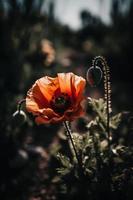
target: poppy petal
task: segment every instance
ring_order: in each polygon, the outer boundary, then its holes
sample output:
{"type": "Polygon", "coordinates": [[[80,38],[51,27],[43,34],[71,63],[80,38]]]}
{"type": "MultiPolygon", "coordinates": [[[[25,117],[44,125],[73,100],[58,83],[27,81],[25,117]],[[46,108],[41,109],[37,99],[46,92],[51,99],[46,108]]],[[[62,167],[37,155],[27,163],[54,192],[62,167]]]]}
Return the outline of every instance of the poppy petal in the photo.
{"type": "Polygon", "coordinates": [[[48,118],[47,116],[40,115],[38,116],[37,116],[35,120],[38,125],[41,124],[45,124],[43,123],[47,124],[54,123],[52,124],[57,123],[61,122],[66,120],[65,119],[64,116],[59,117],[58,115],[58,117],[56,116],[57,117],[53,116],[52,118],[48,118]]]}
{"type": "Polygon", "coordinates": [[[74,103],[75,103],[76,100],[81,101],[81,99],[83,91],[84,88],[86,83],[85,79],[72,73],[59,73],[58,75],[60,88],[61,92],[66,93],[71,97],[74,103]]]}
{"type": "Polygon", "coordinates": [[[75,92],[74,89],[74,87],[72,88],[74,80],[74,76],[76,76],[72,73],[58,73],[59,84],[61,93],[67,93],[71,98],[75,92]]]}
{"type": "Polygon", "coordinates": [[[26,108],[28,112],[37,113],[39,109],[39,106],[35,100],[32,93],[32,89],[28,91],[26,99],[26,108]]]}
{"type": "Polygon", "coordinates": [[[76,94],[76,98],[78,101],[78,102],[82,100],[83,98],[83,94],[82,94],[86,84],[86,80],[84,78],[80,77],[79,77],[75,75],[75,86],[76,94]]]}
{"type": "Polygon", "coordinates": [[[45,98],[40,90],[40,89],[37,83],[35,83],[29,91],[28,91],[26,99],[26,106],[28,110],[37,111],[35,110],[40,109],[48,106],[48,102],[46,98],[45,98]]]}
{"type": "Polygon", "coordinates": [[[46,98],[48,102],[50,101],[54,93],[59,87],[58,78],[53,78],[46,76],[42,78],[40,78],[40,79],[36,81],[36,83],[40,89],[40,90],[45,98],[46,98]]]}
{"type": "Polygon", "coordinates": [[[70,110],[70,109],[65,112],[64,114],[65,118],[69,121],[70,120],[76,119],[77,117],[78,115],[78,117],[84,114],[83,109],[81,105],[78,105],[74,110],[74,108],[70,110]]]}

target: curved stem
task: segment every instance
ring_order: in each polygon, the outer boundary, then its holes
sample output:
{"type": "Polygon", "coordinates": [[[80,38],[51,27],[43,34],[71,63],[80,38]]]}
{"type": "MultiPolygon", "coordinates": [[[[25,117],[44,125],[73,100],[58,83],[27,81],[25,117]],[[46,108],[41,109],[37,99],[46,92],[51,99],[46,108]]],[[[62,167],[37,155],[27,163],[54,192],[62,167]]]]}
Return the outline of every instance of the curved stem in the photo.
{"type": "Polygon", "coordinates": [[[25,103],[26,99],[23,99],[19,101],[17,107],[17,108],[20,114],[22,104],[25,103]]]}
{"type": "Polygon", "coordinates": [[[111,92],[110,88],[110,84],[109,79],[110,79],[109,72],[109,68],[105,59],[101,56],[96,56],[98,57],[95,57],[92,64],[94,68],[95,69],[98,63],[98,62],[102,62],[101,63],[103,67],[104,75],[104,79],[106,80],[104,80],[105,96],[106,103],[107,109],[107,119],[106,130],[108,138],[106,139],[108,139],[109,155],[110,156],[111,149],[110,138],[110,113],[109,115],[110,111],[110,92],[111,92]]]}

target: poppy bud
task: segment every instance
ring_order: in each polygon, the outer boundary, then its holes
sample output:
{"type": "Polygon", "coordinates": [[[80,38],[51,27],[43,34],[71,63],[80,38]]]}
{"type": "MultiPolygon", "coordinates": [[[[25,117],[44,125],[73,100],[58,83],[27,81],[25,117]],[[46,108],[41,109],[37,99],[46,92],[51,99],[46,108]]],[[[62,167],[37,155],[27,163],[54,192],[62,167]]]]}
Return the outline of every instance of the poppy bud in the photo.
{"type": "Polygon", "coordinates": [[[13,121],[16,125],[20,125],[24,123],[25,122],[27,117],[26,116],[25,112],[21,110],[20,111],[18,110],[14,112],[12,116],[13,117],[13,121]]]}
{"type": "Polygon", "coordinates": [[[101,69],[99,69],[101,68],[97,66],[95,67],[90,67],[87,72],[86,78],[88,82],[92,87],[97,86],[100,82],[102,78],[102,74],[103,74],[101,69]]]}

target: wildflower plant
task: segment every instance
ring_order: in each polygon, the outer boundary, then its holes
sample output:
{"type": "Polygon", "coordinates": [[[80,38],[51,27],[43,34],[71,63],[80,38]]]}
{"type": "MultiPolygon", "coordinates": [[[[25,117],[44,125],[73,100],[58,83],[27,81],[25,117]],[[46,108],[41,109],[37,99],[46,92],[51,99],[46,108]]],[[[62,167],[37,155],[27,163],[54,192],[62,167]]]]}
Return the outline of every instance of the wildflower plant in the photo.
{"type": "MultiPolygon", "coordinates": [[[[78,76],[72,73],[59,73],[56,78],[44,77],[36,81],[32,88],[28,91],[26,99],[26,109],[34,115],[36,124],[50,124],[62,122],[65,129],[65,141],[67,141],[70,149],[70,154],[64,153],[63,146],[55,150],[53,154],[58,163],[57,172],[58,191],[57,195],[58,199],[88,199],[88,198],[96,200],[108,198],[119,199],[128,199],[128,191],[124,191],[126,184],[133,186],[133,167],[132,163],[133,159],[133,147],[126,142],[122,144],[118,136],[119,131],[124,118],[127,113],[120,113],[113,115],[111,104],[111,89],[109,68],[105,59],[100,56],[98,56],[93,59],[92,65],[87,72],[86,78],[89,84],[96,87],[101,81],[103,77],[105,95],[104,98],[94,99],[89,97],[85,98],[83,94],[86,82],[84,78],[78,76]],[[92,120],[86,123],[86,132],[81,134],[77,133],[72,133],[71,126],[71,122],[85,113],[81,104],[81,103],[84,98],[87,102],[86,104],[87,110],[91,110],[92,120]]],[[[86,111],[86,115],[90,115],[90,113],[86,111]]]]}

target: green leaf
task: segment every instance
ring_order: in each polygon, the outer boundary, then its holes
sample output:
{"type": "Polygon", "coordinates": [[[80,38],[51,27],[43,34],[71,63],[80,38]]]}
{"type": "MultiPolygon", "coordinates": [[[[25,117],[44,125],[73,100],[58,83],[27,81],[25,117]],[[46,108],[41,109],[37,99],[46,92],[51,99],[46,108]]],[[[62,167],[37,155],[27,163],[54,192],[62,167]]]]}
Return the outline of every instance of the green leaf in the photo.
{"type": "Polygon", "coordinates": [[[72,167],[72,165],[69,158],[66,156],[60,153],[59,152],[56,156],[56,157],[61,163],[63,167],[70,168],[72,167]]]}
{"type": "Polygon", "coordinates": [[[117,114],[111,118],[111,123],[110,124],[111,128],[116,129],[117,129],[117,128],[121,121],[122,117],[122,113],[119,113],[117,114]]]}

